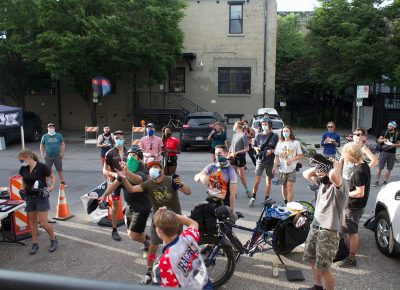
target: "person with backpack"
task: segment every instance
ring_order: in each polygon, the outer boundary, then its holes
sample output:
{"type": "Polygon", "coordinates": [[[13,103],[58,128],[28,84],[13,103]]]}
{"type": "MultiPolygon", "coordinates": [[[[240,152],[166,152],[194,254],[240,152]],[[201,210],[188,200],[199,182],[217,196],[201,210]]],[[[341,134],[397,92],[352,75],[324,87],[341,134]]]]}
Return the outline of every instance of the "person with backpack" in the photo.
{"type": "Polygon", "coordinates": [[[386,185],[392,170],[394,166],[395,160],[396,148],[400,146],[400,134],[396,129],[397,125],[395,121],[390,121],[388,124],[387,130],[383,131],[381,135],[377,140],[377,150],[380,151],[378,169],[376,175],[376,181],[373,186],[375,187],[379,186],[379,182],[382,171],[387,164],[387,171],[384,177],[383,185],[386,185]]]}
{"type": "MultiPolygon", "coordinates": [[[[115,142],[113,138],[113,134],[111,133],[110,126],[108,125],[104,125],[103,128],[103,133],[98,137],[97,144],[97,148],[100,148],[100,155],[103,169],[105,161],[105,156],[108,150],[109,150],[115,146],[115,142]]],[[[107,180],[107,176],[103,173],[104,180],[107,180]]]]}
{"type": "Polygon", "coordinates": [[[208,276],[206,267],[199,248],[198,243],[200,239],[197,222],[185,216],[181,215],[169,210],[165,207],[161,207],[154,215],[153,219],[157,235],[163,241],[165,245],[161,255],[153,268],[153,282],[163,287],[195,289],[212,289],[212,284],[208,276]],[[178,235],[178,233],[182,224],[188,228],[178,235]]]}

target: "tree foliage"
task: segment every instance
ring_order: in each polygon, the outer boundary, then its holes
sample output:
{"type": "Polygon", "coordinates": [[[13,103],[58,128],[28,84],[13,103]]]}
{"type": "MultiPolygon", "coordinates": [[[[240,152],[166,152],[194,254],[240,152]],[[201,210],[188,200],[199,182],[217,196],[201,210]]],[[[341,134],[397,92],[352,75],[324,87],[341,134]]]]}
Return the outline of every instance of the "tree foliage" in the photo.
{"type": "MultiPolygon", "coordinates": [[[[6,31],[7,38],[1,40],[1,48],[5,47],[7,50],[2,49],[0,58],[5,59],[5,51],[20,57],[26,72],[37,66],[42,67],[55,79],[68,79],[76,90],[89,98],[88,89],[90,85],[90,79],[98,75],[103,75],[115,80],[125,74],[139,70],[148,70],[149,78],[159,81],[165,79],[170,68],[174,67],[176,59],[180,56],[183,40],[183,34],[178,26],[183,14],[185,4],[183,0],[76,0],[3,0],[0,7],[4,15],[0,21],[0,31],[6,31]]],[[[5,62],[0,62],[1,69],[5,68],[5,62]]]]}

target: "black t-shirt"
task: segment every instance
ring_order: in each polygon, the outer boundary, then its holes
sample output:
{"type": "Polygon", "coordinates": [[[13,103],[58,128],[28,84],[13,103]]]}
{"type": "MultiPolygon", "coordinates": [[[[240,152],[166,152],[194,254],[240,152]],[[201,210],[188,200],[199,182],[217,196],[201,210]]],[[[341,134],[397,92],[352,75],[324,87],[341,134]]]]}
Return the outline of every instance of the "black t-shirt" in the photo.
{"type": "Polygon", "coordinates": [[[349,192],[356,190],[356,186],[365,186],[364,195],[362,198],[355,198],[349,197],[348,202],[348,208],[355,208],[353,209],[364,208],[367,204],[370,190],[370,186],[371,176],[370,169],[367,163],[365,162],[358,165],[354,168],[353,174],[350,180],[349,192]]]}
{"type": "MultiPolygon", "coordinates": [[[[400,141],[400,133],[396,131],[395,131],[392,133],[390,133],[390,132],[386,130],[382,132],[381,136],[382,136],[386,139],[388,139],[391,143],[395,144],[400,141]]],[[[385,152],[392,153],[396,153],[396,147],[394,147],[387,150],[385,150],[385,152]]]]}
{"type": "MultiPolygon", "coordinates": [[[[125,188],[124,190],[124,198],[126,202],[132,210],[139,212],[148,211],[150,211],[152,206],[149,198],[147,193],[139,192],[141,193],[129,193],[125,188]]],[[[148,179],[148,171],[144,165],[143,163],[139,163],[139,167],[138,169],[134,174],[138,175],[142,178],[143,182],[147,181],[148,179]]],[[[130,182],[133,185],[137,185],[136,183],[130,182]]]]}
{"type": "Polygon", "coordinates": [[[33,169],[31,173],[30,170],[30,166],[21,166],[21,167],[18,174],[22,176],[25,187],[26,193],[29,195],[33,195],[35,192],[32,191],[32,188],[36,180],[38,180],[42,182],[45,187],[47,187],[47,183],[46,180],[51,174],[51,170],[44,164],[38,161],[36,165],[33,169]]]}

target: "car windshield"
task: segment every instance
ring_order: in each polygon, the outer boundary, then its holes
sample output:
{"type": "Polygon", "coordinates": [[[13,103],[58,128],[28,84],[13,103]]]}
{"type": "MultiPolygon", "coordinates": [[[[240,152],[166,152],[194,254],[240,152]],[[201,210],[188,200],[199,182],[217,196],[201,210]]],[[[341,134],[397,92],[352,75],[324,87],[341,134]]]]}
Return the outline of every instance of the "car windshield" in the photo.
{"type": "Polygon", "coordinates": [[[216,121],[215,118],[211,117],[191,117],[186,120],[186,124],[190,125],[191,126],[202,126],[212,124],[216,121]]]}
{"type": "MultiPolygon", "coordinates": [[[[281,122],[272,120],[272,128],[275,129],[282,129],[283,127],[283,123],[281,122]]],[[[255,121],[253,127],[254,128],[259,128],[260,126],[260,121],[255,121]]]]}

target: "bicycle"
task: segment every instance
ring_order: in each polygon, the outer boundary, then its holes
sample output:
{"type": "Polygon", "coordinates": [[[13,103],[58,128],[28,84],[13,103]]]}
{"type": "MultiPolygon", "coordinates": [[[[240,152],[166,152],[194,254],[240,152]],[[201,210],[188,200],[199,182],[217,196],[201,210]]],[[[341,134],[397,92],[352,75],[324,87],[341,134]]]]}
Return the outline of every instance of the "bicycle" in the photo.
{"type": "Polygon", "coordinates": [[[250,228],[238,225],[230,220],[225,206],[220,206],[215,209],[217,234],[202,234],[199,243],[208,273],[214,287],[217,288],[225,284],[231,277],[234,273],[237,261],[242,254],[246,254],[251,257],[258,252],[273,250],[278,257],[282,264],[286,267],[280,256],[288,253],[306,240],[313,216],[314,209],[312,205],[308,203],[307,206],[313,211],[309,211],[307,208],[302,212],[284,219],[281,219],[264,216],[268,211],[275,206],[275,201],[271,200],[267,200],[263,208],[263,210],[254,228],[250,228]],[[250,239],[243,245],[232,230],[234,228],[252,233],[250,239]],[[297,231],[295,235],[290,235],[288,230],[289,228],[293,231],[297,231]],[[299,227],[295,226],[299,220],[304,223],[299,227]]]}
{"type": "Polygon", "coordinates": [[[170,117],[169,121],[167,125],[169,127],[173,128],[178,129],[182,128],[183,124],[180,119],[175,119],[170,117]]]}

